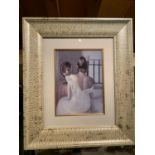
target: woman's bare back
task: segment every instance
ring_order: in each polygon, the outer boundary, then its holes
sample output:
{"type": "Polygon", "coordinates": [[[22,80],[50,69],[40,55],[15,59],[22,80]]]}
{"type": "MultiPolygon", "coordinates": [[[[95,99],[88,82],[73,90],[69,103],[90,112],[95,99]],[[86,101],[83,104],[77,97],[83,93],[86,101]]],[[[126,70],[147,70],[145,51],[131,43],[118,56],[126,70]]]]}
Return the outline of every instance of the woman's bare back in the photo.
{"type": "Polygon", "coordinates": [[[78,82],[81,89],[83,90],[91,88],[93,86],[94,82],[93,78],[90,77],[83,73],[79,72],[77,75],[78,79],[78,82]]]}

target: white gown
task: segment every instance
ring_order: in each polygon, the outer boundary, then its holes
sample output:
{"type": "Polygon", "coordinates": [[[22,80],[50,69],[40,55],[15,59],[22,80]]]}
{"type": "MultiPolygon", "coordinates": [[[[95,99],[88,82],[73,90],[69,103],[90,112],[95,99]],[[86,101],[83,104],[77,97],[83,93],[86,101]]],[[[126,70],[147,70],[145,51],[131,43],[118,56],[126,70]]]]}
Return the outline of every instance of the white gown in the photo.
{"type": "Polygon", "coordinates": [[[91,93],[93,88],[87,89],[82,91],[78,83],[78,79],[76,75],[68,75],[70,76],[66,76],[66,80],[68,84],[67,84],[70,94],[68,96],[64,97],[61,98],[58,102],[58,104],[56,110],[56,114],[59,115],[66,115],[79,114],[84,113],[90,110],[91,103],[90,102],[90,97],[89,93],[91,93]]]}

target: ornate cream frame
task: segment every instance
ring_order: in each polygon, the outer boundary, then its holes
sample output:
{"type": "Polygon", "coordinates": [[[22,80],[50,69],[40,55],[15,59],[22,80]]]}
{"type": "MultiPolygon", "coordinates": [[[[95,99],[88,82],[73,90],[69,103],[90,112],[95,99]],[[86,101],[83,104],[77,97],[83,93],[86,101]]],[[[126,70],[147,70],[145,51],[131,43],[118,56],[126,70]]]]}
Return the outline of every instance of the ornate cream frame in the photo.
{"type": "Polygon", "coordinates": [[[119,19],[95,18],[49,18],[23,18],[23,55],[24,101],[24,150],[41,149],[87,147],[105,146],[122,145],[134,145],[134,79],[133,56],[133,44],[132,19],[128,18],[119,19]],[[116,122],[114,126],[106,127],[103,126],[97,127],[60,128],[54,129],[55,128],[46,129],[43,125],[43,105],[42,76],[43,72],[42,63],[42,38],[52,38],[105,38],[109,37],[114,39],[114,80],[115,102],[116,122]]]}

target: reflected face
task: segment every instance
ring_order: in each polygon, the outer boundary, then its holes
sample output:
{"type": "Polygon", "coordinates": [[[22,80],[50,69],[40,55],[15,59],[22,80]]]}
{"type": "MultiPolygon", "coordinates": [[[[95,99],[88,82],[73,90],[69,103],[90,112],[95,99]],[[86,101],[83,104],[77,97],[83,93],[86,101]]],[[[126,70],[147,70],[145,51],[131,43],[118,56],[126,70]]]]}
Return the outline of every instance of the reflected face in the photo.
{"type": "Polygon", "coordinates": [[[67,67],[66,66],[65,73],[64,71],[63,75],[66,76],[71,74],[71,68],[67,67]]]}

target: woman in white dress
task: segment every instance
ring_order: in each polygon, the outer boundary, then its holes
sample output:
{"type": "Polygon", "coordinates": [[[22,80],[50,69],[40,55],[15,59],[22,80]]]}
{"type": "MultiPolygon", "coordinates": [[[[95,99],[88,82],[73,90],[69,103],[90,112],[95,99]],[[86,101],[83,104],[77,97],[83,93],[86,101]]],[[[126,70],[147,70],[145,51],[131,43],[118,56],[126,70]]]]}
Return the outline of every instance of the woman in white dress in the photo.
{"type": "Polygon", "coordinates": [[[78,72],[77,75],[79,84],[81,89],[83,90],[91,88],[93,85],[94,87],[94,88],[90,95],[91,100],[90,104],[91,102],[91,107],[89,113],[99,113],[97,112],[102,113],[103,111],[103,94],[102,89],[98,88],[100,89],[95,88],[95,83],[93,78],[88,75],[88,67],[87,62],[85,58],[86,57],[81,56],[78,61],[77,64],[78,68],[78,72]]]}
{"type": "Polygon", "coordinates": [[[90,104],[90,97],[89,93],[91,93],[93,89],[93,87],[89,89],[82,90],[79,85],[78,78],[76,75],[70,73],[69,63],[67,61],[66,64],[64,62],[63,68],[62,70],[64,75],[67,82],[67,96],[61,98],[58,102],[57,108],[56,110],[56,114],[59,115],[71,115],[85,113],[89,111],[91,105],[90,104]]]}

